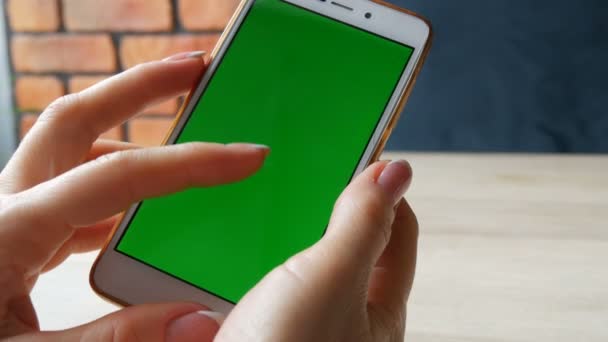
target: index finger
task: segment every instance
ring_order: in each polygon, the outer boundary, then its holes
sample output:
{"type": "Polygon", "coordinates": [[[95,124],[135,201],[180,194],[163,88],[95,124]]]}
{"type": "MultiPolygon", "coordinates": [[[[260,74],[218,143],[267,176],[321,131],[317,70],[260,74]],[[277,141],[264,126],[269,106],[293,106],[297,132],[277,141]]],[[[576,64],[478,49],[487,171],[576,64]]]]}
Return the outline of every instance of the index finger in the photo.
{"type": "Polygon", "coordinates": [[[131,150],[105,156],[28,190],[12,196],[5,215],[0,215],[0,249],[15,257],[23,268],[29,270],[39,270],[49,261],[49,257],[74,234],[76,227],[82,227],[122,211],[132,204],[145,199],[179,191],[191,187],[203,187],[234,182],[250,176],[261,167],[269,150],[255,145],[229,145],[192,143],[148,149],[131,150]]]}
{"type": "Polygon", "coordinates": [[[88,225],[98,220],[120,212],[130,205],[145,199],[176,192],[192,187],[207,187],[239,181],[251,175],[261,167],[269,151],[269,147],[246,144],[235,144],[227,145],[207,143],[189,143],[162,147],[125,151],[104,156],[77,168],[53,180],[49,181],[23,193],[24,197],[35,198],[35,206],[43,213],[61,218],[65,224],[76,226],[88,225]]]}

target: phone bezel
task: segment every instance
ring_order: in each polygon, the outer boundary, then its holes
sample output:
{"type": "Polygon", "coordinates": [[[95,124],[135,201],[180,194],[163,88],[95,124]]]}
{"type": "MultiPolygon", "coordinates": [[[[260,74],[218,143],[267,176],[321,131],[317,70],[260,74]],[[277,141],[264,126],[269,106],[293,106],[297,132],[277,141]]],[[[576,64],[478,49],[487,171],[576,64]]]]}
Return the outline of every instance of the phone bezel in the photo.
{"type": "MultiPolygon", "coordinates": [[[[431,35],[431,28],[427,21],[409,12],[396,9],[395,7],[378,1],[358,0],[341,0],[338,2],[352,8],[351,12],[328,1],[309,0],[281,0],[348,24],[413,47],[414,52],[384,112],[356,169],[355,174],[359,173],[379,155],[398,116],[417,73],[428,51],[431,35]],[[368,11],[373,14],[371,18],[364,16],[368,11]]],[[[115,251],[115,247],[139,205],[134,203],[127,211],[93,266],[90,277],[91,286],[99,295],[121,305],[130,305],[156,302],[179,301],[190,301],[202,303],[215,311],[227,314],[233,308],[234,304],[115,251]]],[[[209,67],[199,83],[189,97],[166,140],[169,145],[175,142],[200,97],[220,63],[227,49],[255,0],[243,0],[211,55],[209,67]]]]}

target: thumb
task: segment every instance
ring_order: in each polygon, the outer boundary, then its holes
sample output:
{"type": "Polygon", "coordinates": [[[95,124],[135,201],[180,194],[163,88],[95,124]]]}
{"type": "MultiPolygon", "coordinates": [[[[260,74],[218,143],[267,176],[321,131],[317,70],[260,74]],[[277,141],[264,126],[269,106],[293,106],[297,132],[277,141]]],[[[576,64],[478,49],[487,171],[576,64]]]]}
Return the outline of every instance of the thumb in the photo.
{"type": "Polygon", "coordinates": [[[391,226],[395,216],[394,208],[411,182],[412,170],[405,161],[388,163],[380,162],[373,165],[356,178],[344,192],[336,204],[327,233],[318,243],[289,259],[270,273],[242,299],[230,314],[227,322],[218,335],[219,339],[234,340],[245,340],[242,336],[252,336],[258,327],[275,327],[271,335],[273,340],[290,341],[360,340],[363,332],[369,324],[349,324],[362,321],[349,320],[347,326],[344,318],[363,312],[357,304],[366,305],[363,301],[356,303],[357,297],[367,299],[369,277],[372,269],[386,247],[391,235],[391,226]],[[233,327],[245,327],[240,330],[233,327]],[[343,330],[347,336],[341,336],[343,330]],[[336,331],[336,327],[344,327],[336,331]]]}
{"type": "Polygon", "coordinates": [[[328,266],[338,271],[344,275],[367,275],[378,260],[390,240],[392,232],[392,224],[395,218],[395,206],[400,201],[411,182],[412,176],[412,170],[409,164],[405,161],[380,162],[373,165],[356,178],[342,194],[336,204],[326,236],[316,245],[308,253],[332,256],[325,259],[328,266]]]}
{"type": "Polygon", "coordinates": [[[377,162],[358,176],[347,188],[337,201],[325,236],[313,246],[289,259],[279,268],[301,279],[306,279],[317,287],[323,287],[327,293],[332,292],[333,286],[343,282],[352,282],[357,283],[368,280],[371,272],[390,240],[395,213],[395,207],[411,183],[412,169],[406,161],[377,162]]]}
{"type": "Polygon", "coordinates": [[[85,325],[64,331],[36,333],[17,337],[14,341],[32,341],[37,342],[61,340],[67,342],[86,341],[139,342],[147,341],[154,342],[188,342],[193,341],[212,342],[224,317],[217,313],[206,311],[204,307],[196,304],[150,304],[130,307],[85,325]]]}

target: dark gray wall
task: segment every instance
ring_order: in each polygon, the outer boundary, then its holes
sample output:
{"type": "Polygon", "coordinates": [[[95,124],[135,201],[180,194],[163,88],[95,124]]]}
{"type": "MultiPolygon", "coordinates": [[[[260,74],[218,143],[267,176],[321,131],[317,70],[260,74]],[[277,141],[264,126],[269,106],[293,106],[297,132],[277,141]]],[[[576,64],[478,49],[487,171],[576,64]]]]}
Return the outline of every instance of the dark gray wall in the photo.
{"type": "Polygon", "coordinates": [[[427,65],[421,75],[400,123],[389,144],[388,149],[485,151],[608,152],[608,0],[462,0],[458,1],[418,0],[392,0],[397,4],[409,8],[430,18],[434,25],[436,37],[427,65]]]}

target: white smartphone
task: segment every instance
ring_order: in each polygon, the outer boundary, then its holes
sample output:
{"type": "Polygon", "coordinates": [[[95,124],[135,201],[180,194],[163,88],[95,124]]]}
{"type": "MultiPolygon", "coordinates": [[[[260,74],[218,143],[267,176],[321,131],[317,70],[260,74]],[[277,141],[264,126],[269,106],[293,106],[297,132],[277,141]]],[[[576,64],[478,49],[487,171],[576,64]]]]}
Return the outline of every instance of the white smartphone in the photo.
{"type": "Polygon", "coordinates": [[[210,66],[188,99],[167,139],[168,145],[194,141],[231,142],[254,142],[270,146],[272,151],[261,171],[245,181],[215,188],[195,189],[133,205],[126,213],[93,266],[90,281],[95,291],[104,297],[123,305],[171,301],[193,301],[201,303],[216,311],[226,313],[268,272],[291,256],[315,243],[324,234],[334,202],[351,179],[379,156],[396,122],[430,47],[431,28],[428,22],[415,14],[380,1],[358,0],[244,0],[211,56],[210,66]]]}

